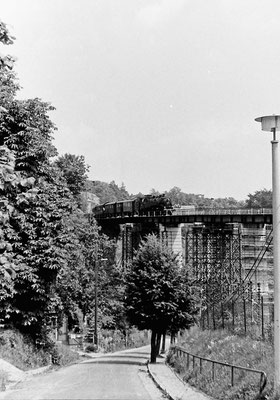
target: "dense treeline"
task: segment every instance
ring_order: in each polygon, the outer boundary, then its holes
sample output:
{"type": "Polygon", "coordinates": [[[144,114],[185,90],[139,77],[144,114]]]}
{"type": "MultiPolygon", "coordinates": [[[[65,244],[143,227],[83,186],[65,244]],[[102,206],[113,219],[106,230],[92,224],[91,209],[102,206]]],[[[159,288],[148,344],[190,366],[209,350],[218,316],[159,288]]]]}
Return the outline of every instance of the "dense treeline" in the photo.
{"type": "MultiPolygon", "coordinates": [[[[247,199],[239,201],[232,197],[220,198],[208,198],[201,194],[184,193],[179,187],[174,187],[169,190],[164,191],[167,197],[169,197],[174,206],[191,205],[196,207],[225,208],[272,208],[272,191],[266,189],[258,190],[253,194],[249,194],[247,199]]],[[[109,183],[98,181],[88,181],[86,185],[86,190],[95,194],[98,198],[101,204],[110,201],[120,201],[133,198],[145,195],[140,192],[136,194],[129,194],[123,182],[120,188],[114,181],[109,183]]],[[[151,188],[150,194],[157,195],[163,193],[151,188]]]]}
{"type": "MultiPolygon", "coordinates": [[[[86,188],[88,167],[83,157],[69,154],[59,156],[51,140],[56,129],[48,114],[54,109],[50,104],[38,99],[17,100],[16,96],[19,86],[13,67],[13,57],[7,56],[0,59],[0,188],[0,216],[1,220],[0,271],[1,282],[0,293],[0,322],[2,326],[17,328],[37,338],[47,334],[50,316],[57,315],[60,323],[64,315],[68,316],[70,327],[92,313],[94,301],[94,264],[100,257],[107,258],[107,265],[100,271],[99,282],[102,299],[100,303],[100,323],[109,326],[120,320],[116,313],[122,312],[122,295],[113,296],[107,289],[114,280],[116,292],[122,278],[114,262],[114,245],[106,236],[101,235],[94,220],[90,220],[81,208],[81,194],[86,188]]],[[[0,22],[0,41],[4,44],[12,44],[14,39],[10,36],[5,24],[0,22]]]]}

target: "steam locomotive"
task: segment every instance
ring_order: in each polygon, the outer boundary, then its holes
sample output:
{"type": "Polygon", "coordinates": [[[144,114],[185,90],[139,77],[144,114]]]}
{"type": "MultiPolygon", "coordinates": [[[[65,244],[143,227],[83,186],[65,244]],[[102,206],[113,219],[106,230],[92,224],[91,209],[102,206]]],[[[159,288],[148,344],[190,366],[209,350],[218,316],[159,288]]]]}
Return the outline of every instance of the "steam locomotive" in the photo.
{"type": "Polygon", "coordinates": [[[170,199],[163,194],[159,195],[146,195],[142,197],[138,197],[133,199],[115,202],[107,202],[103,204],[95,206],[93,209],[93,215],[97,218],[110,218],[115,217],[136,216],[147,215],[152,212],[155,215],[161,215],[172,214],[173,207],[170,199]]]}

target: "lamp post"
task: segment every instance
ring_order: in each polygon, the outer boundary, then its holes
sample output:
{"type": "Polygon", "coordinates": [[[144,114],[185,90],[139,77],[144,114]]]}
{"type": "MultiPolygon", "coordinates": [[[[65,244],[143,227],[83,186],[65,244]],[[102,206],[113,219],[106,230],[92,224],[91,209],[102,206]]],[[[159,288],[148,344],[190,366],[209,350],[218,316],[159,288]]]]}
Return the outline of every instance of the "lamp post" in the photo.
{"type": "Polygon", "coordinates": [[[273,255],[274,277],[274,390],[278,395],[280,392],[280,197],[279,166],[279,150],[278,141],[276,137],[276,132],[280,130],[280,115],[273,115],[269,116],[262,116],[254,120],[261,123],[263,131],[268,131],[273,133],[273,137],[271,142],[272,146],[272,183],[273,205],[273,255]]]}

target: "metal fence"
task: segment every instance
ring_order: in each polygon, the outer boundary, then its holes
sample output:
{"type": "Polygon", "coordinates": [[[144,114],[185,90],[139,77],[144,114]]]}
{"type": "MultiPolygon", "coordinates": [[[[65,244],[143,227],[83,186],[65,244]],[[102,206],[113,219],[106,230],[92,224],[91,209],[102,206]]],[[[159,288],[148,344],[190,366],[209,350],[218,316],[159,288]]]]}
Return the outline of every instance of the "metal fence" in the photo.
{"type": "Polygon", "coordinates": [[[190,353],[185,349],[179,346],[174,346],[173,350],[178,357],[187,357],[187,369],[192,368],[192,370],[198,369],[199,373],[201,374],[205,373],[209,375],[214,382],[217,375],[216,371],[218,365],[225,369],[229,372],[228,376],[229,376],[231,386],[238,382],[239,378],[236,372],[241,371],[247,373],[256,375],[256,374],[260,376],[259,385],[259,392],[261,395],[266,386],[267,381],[267,377],[265,371],[257,370],[236,365],[217,361],[213,360],[190,353]],[[208,368],[205,366],[208,365],[208,368]]]}
{"type": "Polygon", "coordinates": [[[271,340],[273,333],[273,321],[274,317],[273,308],[273,302],[268,298],[258,294],[254,294],[249,298],[238,298],[237,300],[225,302],[221,302],[207,306],[201,311],[200,324],[203,329],[227,329],[233,331],[238,334],[248,334],[255,338],[266,340],[271,340]]]}

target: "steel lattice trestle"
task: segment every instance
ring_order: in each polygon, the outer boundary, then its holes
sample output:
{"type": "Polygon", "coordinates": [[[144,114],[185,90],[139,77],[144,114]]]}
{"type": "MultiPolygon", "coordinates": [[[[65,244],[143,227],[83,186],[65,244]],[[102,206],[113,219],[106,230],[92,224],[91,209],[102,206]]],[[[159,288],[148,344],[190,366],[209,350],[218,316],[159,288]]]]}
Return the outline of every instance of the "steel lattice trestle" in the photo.
{"type": "Polygon", "coordinates": [[[238,225],[231,225],[224,227],[206,227],[202,225],[200,226],[194,226],[188,229],[186,233],[185,247],[185,256],[186,266],[189,272],[193,287],[200,291],[202,302],[206,304],[219,302],[227,297],[237,288],[241,281],[242,277],[241,248],[241,234],[238,225]]]}

